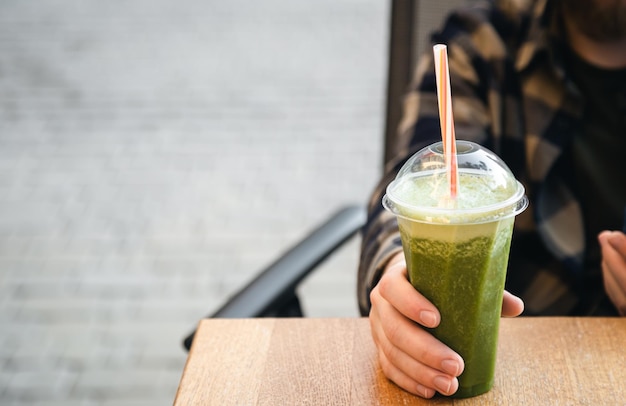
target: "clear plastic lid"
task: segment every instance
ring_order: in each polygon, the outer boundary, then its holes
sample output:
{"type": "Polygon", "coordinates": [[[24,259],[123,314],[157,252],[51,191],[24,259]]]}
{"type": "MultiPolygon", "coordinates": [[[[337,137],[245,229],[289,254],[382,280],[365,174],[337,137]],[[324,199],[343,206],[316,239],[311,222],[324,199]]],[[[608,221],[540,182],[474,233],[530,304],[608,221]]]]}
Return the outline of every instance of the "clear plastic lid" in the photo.
{"type": "Polygon", "coordinates": [[[478,144],[468,141],[457,140],[456,144],[457,152],[459,188],[456,199],[450,198],[450,187],[446,170],[442,142],[438,142],[422,149],[411,157],[400,170],[394,181],[390,183],[383,198],[383,206],[396,215],[414,220],[438,223],[477,223],[497,220],[519,214],[527,207],[528,201],[524,194],[524,187],[516,179],[506,164],[494,153],[478,144]]]}

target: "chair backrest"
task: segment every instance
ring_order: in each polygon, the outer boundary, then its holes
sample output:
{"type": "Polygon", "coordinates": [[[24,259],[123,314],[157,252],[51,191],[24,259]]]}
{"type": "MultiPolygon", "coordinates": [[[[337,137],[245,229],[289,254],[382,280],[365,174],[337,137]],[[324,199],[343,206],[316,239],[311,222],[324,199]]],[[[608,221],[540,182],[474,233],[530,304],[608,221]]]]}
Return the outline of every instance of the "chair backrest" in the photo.
{"type": "Polygon", "coordinates": [[[450,9],[467,2],[467,0],[392,0],[391,4],[387,86],[387,97],[384,151],[384,163],[388,162],[391,157],[391,151],[390,146],[395,135],[402,115],[402,99],[410,83],[417,59],[426,51],[429,45],[431,32],[441,25],[445,16],[450,9]]]}

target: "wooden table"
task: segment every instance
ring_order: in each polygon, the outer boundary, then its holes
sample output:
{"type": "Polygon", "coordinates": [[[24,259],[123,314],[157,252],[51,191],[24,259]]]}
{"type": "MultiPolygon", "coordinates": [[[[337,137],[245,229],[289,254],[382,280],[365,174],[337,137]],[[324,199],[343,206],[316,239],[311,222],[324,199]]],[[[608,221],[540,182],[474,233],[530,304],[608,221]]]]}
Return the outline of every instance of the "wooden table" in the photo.
{"type": "Polygon", "coordinates": [[[626,405],[626,319],[612,318],[526,318],[502,319],[494,389],[486,394],[469,399],[457,400],[440,397],[429,400],[420,399],[404,391],[386,379],[379,366],[367,319],[210,319],[201,321],[182,376],[174,405],[408,405],[437,404],[480,405],[626,405]]]}

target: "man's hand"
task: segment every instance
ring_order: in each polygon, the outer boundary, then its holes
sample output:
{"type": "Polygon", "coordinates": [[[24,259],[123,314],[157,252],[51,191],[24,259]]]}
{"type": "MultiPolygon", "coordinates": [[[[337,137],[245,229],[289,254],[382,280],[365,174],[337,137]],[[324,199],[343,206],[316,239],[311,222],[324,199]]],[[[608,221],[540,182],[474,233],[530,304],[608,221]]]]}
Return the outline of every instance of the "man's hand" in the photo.
{"type": "Polygon", "coordinates": [[[602,254],[602,267],[604,286],[606,292],[608,296],[617,309],[621,316],[626,316],[626,235],[618,231],[603,231],[598,237],[602,254]]]}
{"type": "MultiPolygon", "coordinates": [[[[406,265],[403,254],[399,253],[389,262],[381,279],[370,295],[372,305],[369,317],[372,333],[377,349],[382,370],[389,379],[407,391],[425,398],[431,398],[438,392],[444,395],[452,395],[458,388],[458,376],[463,372],[464,362],[461,356],[439,341],[421,327],[434,328],[440,323],[440,315],[436,307],[416,290],[408,280],[406,265]]],[[[523,310],[523,302],[518,298],[505,291],[503,300],[502,315],[512,317],[519,315],[523,310]]]]}

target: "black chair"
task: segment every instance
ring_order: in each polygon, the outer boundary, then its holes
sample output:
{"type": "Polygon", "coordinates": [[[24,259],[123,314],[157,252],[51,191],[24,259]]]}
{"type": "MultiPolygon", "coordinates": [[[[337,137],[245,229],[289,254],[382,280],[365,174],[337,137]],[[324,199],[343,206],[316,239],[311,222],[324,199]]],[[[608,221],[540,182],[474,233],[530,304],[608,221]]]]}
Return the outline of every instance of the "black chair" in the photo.
{"type": "MultiPolygon", "coordinates": [[[[357,205],[342,208],[316,229],[261,272],[214,313],[206,317],[211,318],[291,317],[304,317],[295,291],[301,281],[321,263],[359,231],[366,219],[365,207],[357,205]]],[[[460,3],[464,0],[447,0],[435,2],[422,0],[391,0],[387,82],[387,94],[384,159],[385,163],[393,156],[390,146],[401,117],[402,96],[406,91],[412,75],[416,59],[426,46],[425,39],[435,25],[439,24],[446,11],[453,5],[460,3]]],[[[189,350],[193,341],[195,330],[184,339],[184,347],[189,350]]]]}

